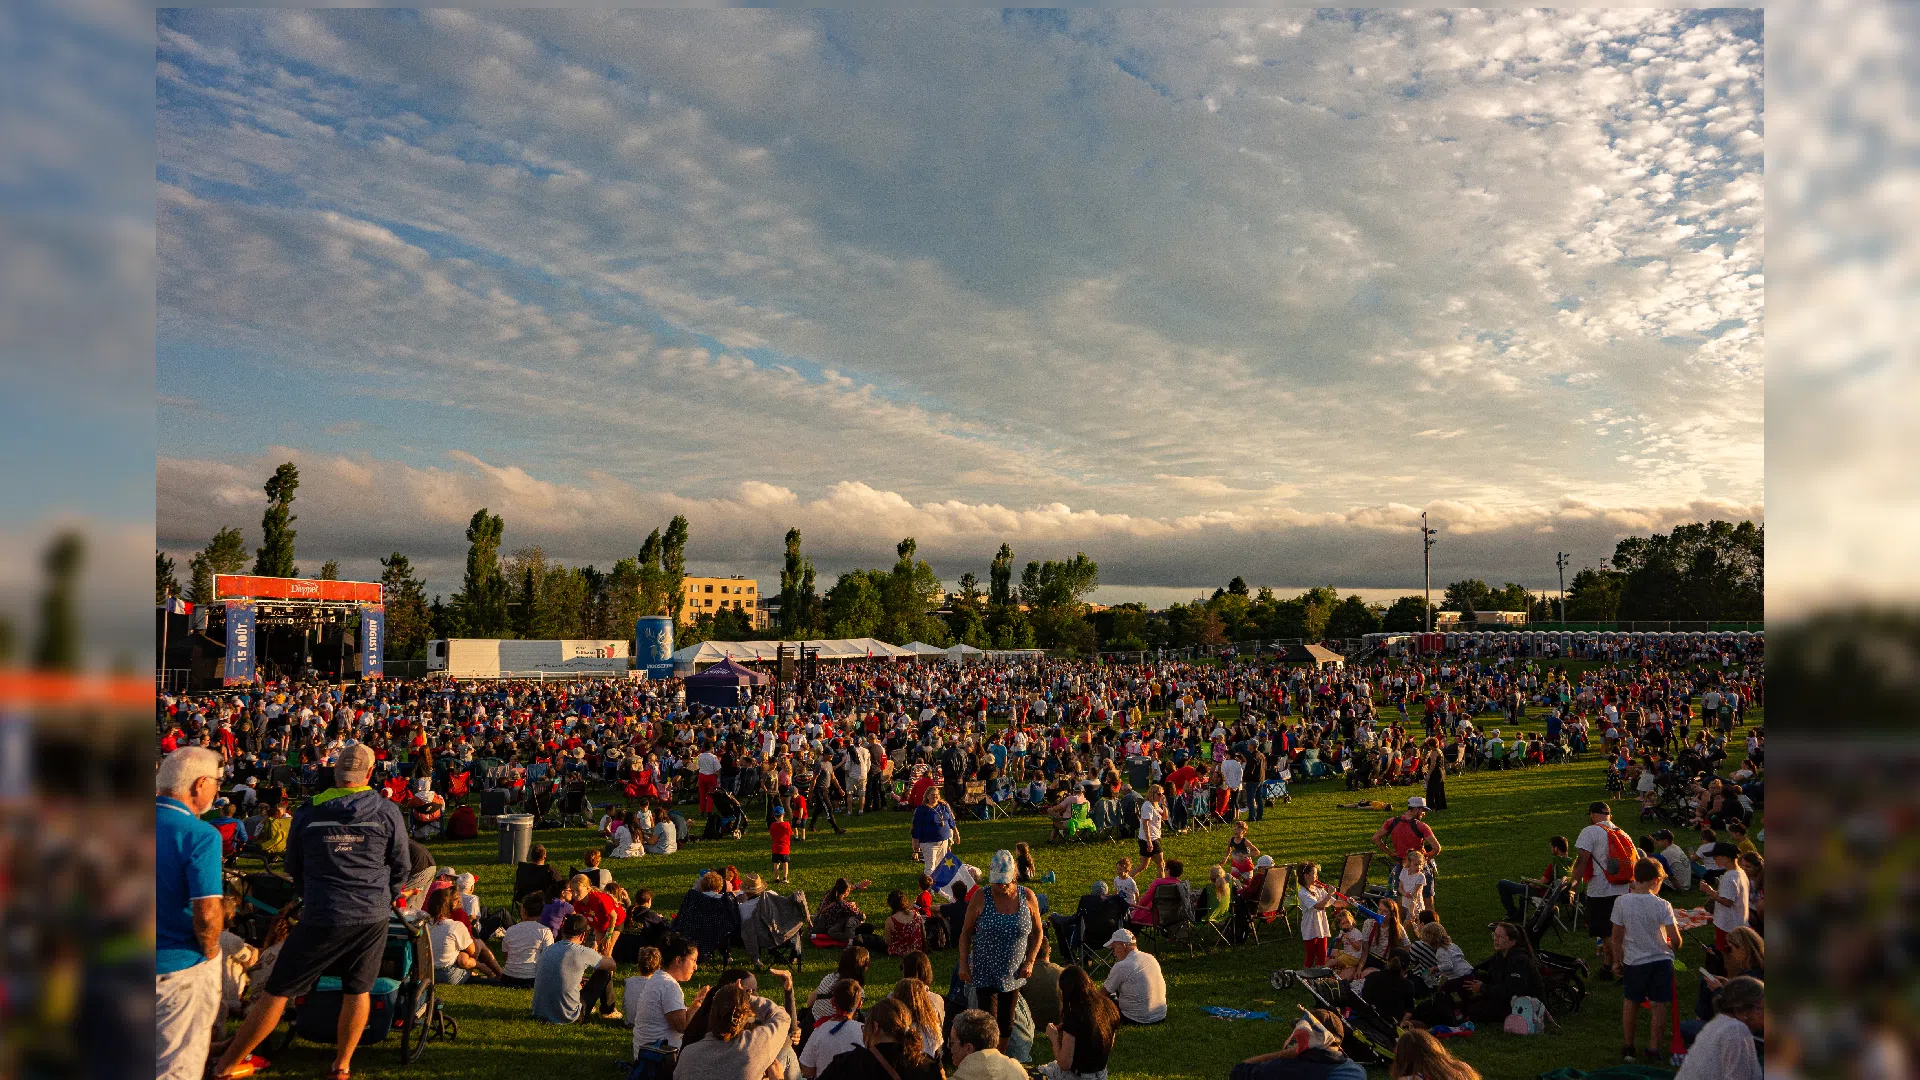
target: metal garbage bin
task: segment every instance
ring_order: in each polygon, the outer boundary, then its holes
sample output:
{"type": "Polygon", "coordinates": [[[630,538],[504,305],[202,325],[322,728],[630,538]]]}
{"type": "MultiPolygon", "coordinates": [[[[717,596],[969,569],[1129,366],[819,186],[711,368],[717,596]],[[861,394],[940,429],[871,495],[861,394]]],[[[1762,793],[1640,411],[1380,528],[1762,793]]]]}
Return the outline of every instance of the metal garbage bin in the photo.
{"type": "Polygon", "coordinates": [[[531,834],[535,818],[530,814],[507,814],[498,817],[499,837],[498,862],[507,865],[515,865],[527,859],[532,843],[531,834]]]}

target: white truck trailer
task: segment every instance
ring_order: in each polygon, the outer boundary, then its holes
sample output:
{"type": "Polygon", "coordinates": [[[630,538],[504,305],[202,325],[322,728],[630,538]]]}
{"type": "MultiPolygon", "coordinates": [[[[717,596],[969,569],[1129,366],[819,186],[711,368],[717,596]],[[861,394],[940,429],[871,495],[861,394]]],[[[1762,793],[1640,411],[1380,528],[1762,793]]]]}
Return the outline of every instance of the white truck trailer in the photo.
{"type": "Polygon", "coordinates": [[[630,642],[623,640],[567,639],[531,640],[467,639],[436,639],[428,643],[428,673],[444,673],[455,679],[502,679],[604,677],[627,677],[630,667],[630,642]]]}

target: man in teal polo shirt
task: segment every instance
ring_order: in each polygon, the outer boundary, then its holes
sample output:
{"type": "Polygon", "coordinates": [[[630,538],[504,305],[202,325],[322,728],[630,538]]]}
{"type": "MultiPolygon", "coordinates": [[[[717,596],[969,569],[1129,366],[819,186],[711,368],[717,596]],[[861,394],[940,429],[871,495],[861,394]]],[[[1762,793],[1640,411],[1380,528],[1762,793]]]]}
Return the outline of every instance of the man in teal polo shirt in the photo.
{"type": "Polygon", "coordinates": [[[221,757],[202,747],[176,749],[162,762],[156,780],[156,1080],[199,1080],[205,1070],[214,1025],[219,1015],[222,991],[219,938],[224,926],[221,834],[201,819],[219,792],[221,757]]]}

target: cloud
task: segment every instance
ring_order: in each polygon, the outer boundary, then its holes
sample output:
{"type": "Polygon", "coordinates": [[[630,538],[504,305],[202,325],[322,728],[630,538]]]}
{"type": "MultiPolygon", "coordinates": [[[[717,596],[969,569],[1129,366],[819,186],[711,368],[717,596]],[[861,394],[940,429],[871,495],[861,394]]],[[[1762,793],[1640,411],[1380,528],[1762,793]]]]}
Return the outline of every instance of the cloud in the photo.
{"type": "Polygon", "coordinates": [[[607,475],[582,484],[561,483],[464,453],[451,455],[444,466],[417,468],[391,461],[276,449],[245,464],[163,457],[159,467],[160,544],[184,558],[221,526],[239,526],[254,541],[265,500],[258,483],[280,460],[301,467],[297,530],[302,563],[337,558],[350,573],[377,576],[379,556],[404,551],[443,594],[457,589],[465,554],[464,529],[474,510],[485,507],[505,520],[505,549],[536,545],[565,562],[606,566],[637,551],[641,538],[679,513],[690,521],[689,563],[693,570],[775,577],[786,530],[801,528],[806,550],[828,577],[853,567],[889,565],[897,539],[909,535],[945,580],[982,573],[1000,543],[1010,543],[1021,560],[1065,557],[1083,550],[1100,563],[1106,585],[1211,587],[1239,574],[1256,583],[1334,582],[1346,587],[1411,588],[1419,582],[1418,514],[1426,509],[1443,536],[1434,561],[1437,581],[1476,576],[1543,587],[1552,579],[1554,550],[1574,552],[1577,565],[1600,565],[1621,537],[1707,518],[1760,518],[1761,508],[1717,501],[1625,508],[1566,501],[1516,510],[1447,500],[1424,505],[1364,505],[1313,514],[1254,502],[1187,515],[1138,515],[1056,503],[1015,506],[954,500],[919,502],[857,480],[841,481],[809,495],[757,483],[700,497],[642,490],[607,475]]]}
{"type": "Polygon", "coordinates": [[[406,431],[414,469],[444,469],[451,451],[516,465],[573,491],[725,491],[730,499],[861,506],[878,526],[951,506],[953,518],[1056,505],[1225,536],[1255,517],[1446,501],[1517,515],[1544,506],[1758,505],[1762,496],[1760,57],[1757,13],[1663,11],[1262,13],[1075,12],[1053,21],[993,12],[166,12],[160,26],[161,389],[229,384],[255,425],[195,444],[193,455],[248,465],[269,440],[393,454],[380,432],[406,431]],[[297,379],[333,392],[289,394],[297,379]]]}

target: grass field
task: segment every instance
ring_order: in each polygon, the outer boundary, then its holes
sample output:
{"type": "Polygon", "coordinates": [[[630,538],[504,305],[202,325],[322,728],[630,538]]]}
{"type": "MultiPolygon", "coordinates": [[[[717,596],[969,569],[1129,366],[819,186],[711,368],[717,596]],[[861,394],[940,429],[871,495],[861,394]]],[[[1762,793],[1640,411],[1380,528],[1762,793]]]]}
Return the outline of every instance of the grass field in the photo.
{"type": "MultiPolygon", "coordinates": [[[[1448,780],[1449,809],[1428,818],[1444,848],[1436,907],[1452,934],[1476,963],[1492,952],[1486,925],[1502,917],[1494,881],[1536,876],[1544,865],[1545,840],[1556,833],[1572,838],[1586,824],[1585,803],[1605,795],[1604,766],[1595,753],[1574,764],[1455,776],[1448,780]]],[[[1171,1003],[1165,1024],[1123,1031],[1110,1066],[1115,1080],[1172,1076],[1223,1080],[1235,1061],[1279,1047],[1304,991],[1275,992],[1267,981],[1272,969],[1300,966],[1301,942],[1278,926],[1259,944],[1187,958],[1184,952],[1161,956],[1171,1003]],[[1202,1014],[1205,1004],[1272,1012],[1276,1022],[1227,1022],[1202,1014]]],[[[616,1023],[592,1022],[566,1029],[533,1022],[528,1014],[530,991],[466,985],[441,988],[447,1008],[460,1022],[459,1040],[433,1044],[410,1072],[425,1076],[518,1080],[530,1074],[608,1080],[629,1053],[630,1031],[616,1023]]],[[[1595,982],[1584,1006],[1555,1034],[1525,1038],[1488,1030],[1449,1043],[1490,1080],[1529,1077],[1559,1066],[1598,1067],[1619,1061],[1619,983],[1595,982]]],[[[817,901],[834,877],[873,878],[873,890],[859,896],[864,910],[884,913],[887,890],[912,887],[919,869],[908,857],[908,816],[882,812],[845,820],[846,836],[821,829],[793,855],[794,883],[817,901]]],[[[1337,780],[1295,786],[1292,805],[1272,805],[1251,836],[1276,861],[1317,860],[1336,874],[1340,855],[1364,849],[1385,814],[1335,809],[1336,803],[1355,799],[1337,780]]],[[[1111,878],[1116,858],[1133,852],[1131,843],[1046,847],[1047,826],[1040,818],[1017,817],[1009,821],[964,824],[962,856],[983,866],[993,850],[1025,840],[1034,846],[1041,871],[1055,870],[1058,883],[1042,887],[1058,909],[1070,910],[1096,877],[1111,878]]],[[[765,833],[751,830],[743,841],[699,842],[674,855],[608,865],[626,888],[651,887],[661,910],[670,910],[704,867],[727,864],[766,872],[765,833]]],[[[485,834],[480,840],[432,845],[439,863],[476,874],[486,907],[507,904],[513,868],[496,864],[497,839],[485,834]]],[[[1167,853],[1188,862],[1190,879],[1204,881],[1205,868],[1223,855],[1226,830],[1169,836],[1167,853]]],[[[558,867],[577,865],[597,834],[578,829],[537,831],[558,867]]],[[[329,1049],[299,1042],[275,1063],[275,1075],[324,1076],[329,1049]]],[[[364,1047],[354,1063],[359,1074],[397,1072],[397,1042],[364,1047]]],[[[884,991],[899,977],[895,961],[881,956],[873,965],[870,987],[884,991]]],[[[815,950],[795,982],[808,990],[833,961],[815,950]]],[[[1557,943],[1550,934],[1546,948],[1591,958],[1592,940],[1573,935],[1557,943]]],[[[1695,968],[1711,928],[1690,933],[1682,961],[1695,968]]],[[[944,990],[957,958],[951,949],[934,954],[937,983],[944,990]]],[[[1691,1015],[1693,978],[1681,975],[1682,1016],[1691,1015]]],[[[1679,909],[1701,906],[1698,892],[1667,896],[1679,909]]],[[[1634,807],[1620,805],[1620,822],[1639,835],[1634,807]]],[[[1418,788],[1376,789],[1376,798],[1400,800],[1418,788]]],[[[719,967],[703,960],[695,986],[711,979],[719,967]]],[[[1036,1061],[1047,1060],[1044,1034],[1035,1041],[1036,1061]]],[[[1523,727],[1536,731],[1543,722],[1535,716],[1523,727]]]]}

